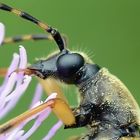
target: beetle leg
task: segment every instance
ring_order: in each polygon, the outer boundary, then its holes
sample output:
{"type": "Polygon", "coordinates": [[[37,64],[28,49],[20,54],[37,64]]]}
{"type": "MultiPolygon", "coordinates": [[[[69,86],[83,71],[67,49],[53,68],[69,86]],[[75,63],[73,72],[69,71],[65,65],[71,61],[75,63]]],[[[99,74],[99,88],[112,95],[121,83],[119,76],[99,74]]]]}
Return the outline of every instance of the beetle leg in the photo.
{"type": "Polygon", "coordinates": [[[5,76],[7,72],[7,68],[0,68],[0,77],[4,77],[5,76]]]}
{"type": "Polygon", "coordinates": [[[47,108],[47,107],[51,107],[52,108],[54,106],[55,102],[56,99],[52,99],[48,101],[32,109],[27,111],[20,115],[14,118],[7,122],[2,125],[0,125],[0,134],[4,133],[14,128],[27,119],[33,116],[34,115],[35,115],[40,112],[47,108]]]}
{"type": "Polygon", "coordinates": [[[75,123],[75,119],[67,103],[61,99],[59,98],[54,98],[56,99],[51,99],[44,103],[32,109],[27,111],[20,115],[1,125],[0,126],[0,134],[5,133],[9,131],[17,126],[26,120],[34,115],[35,115],[42,111],[48,107],[51,107],[53,111],[57,116],[60,120],[61,119],[64,124],[70,125],[74,123],[75,123]],[[71,118],[70,119],[70,120],[67,119],[71,118]]]}
{"type": "MultiPolygon", "coordinates": [[[[55,104],[54,108],[52,109],[53,111],[59,119],[61,119],[64,124],[70,126],[68,125],[75,124],[75,118],[72,112],[72,110],[71,110],[65,97],[62,93],[60,86],[56,81],[56,80],[48,78],[47,80],[44,80],[40,78],[38,78],[39,81],[43,88],[46,94],[47,92],[48,96],[53,93],[56,92],[57,94],[57,98],[58,98],[60,99],[56,101],[55,104]]],[[[21,72],[25,75],[31,75],[35,73],[35,70],[31,70],[27,68],[25,69],[18,69],[14,71],[18,73],[21,72]]],[[[7,70],[6,68],[0,68],[0,76],[4,76],[6,74],[7,70]]]]}
{"type": "Polygon", "coordinates": [[[120,138],[120,140],[140,140],[140,138],[138,137],[124,137],[120,138]]]}
{"type": "Polygon", "coordinates": [[[79,140],[80,138],[80,136],[73,136],[69,138],[67,139],[69,140],[79,140]]]}
{"type": "Polygon", "coordinates": [[[59,99],[63,100],[59,103],[57,100],[57,105],[54,105],[56,106],[52,109],[53,111],[59,119],[61,119],[64,124],[68,126],[72,126],[70,125],[75,124],[75,118],[73,113],[72,112],[72,111],[67,103],[67,101],[65,97],[62,93],[60,86],[56,81],[55,79],[47,78],[49,79],[45,80],[38,78],[39,81],[43,88],[46,94],[47,93],[49,96],[52,92],[56,92],[57,94],[57,98],[61,98],[59,99]]]}
{"type": "Polygon", "coordinates": [[[84,104],[79,106],[79,107],[71,109],[73,110],[73,115],[74,113],[76,123],[70,126],[65,125],[64,129],[65,127],[65,129],[70,128],[74,128],[83,127],[89,123],[90,119],[92,119],[92,115],[94,114],[90,113],[93,111],[91,111],[93,107],[91,103],[87,103],[89,104],[84,104]]]}

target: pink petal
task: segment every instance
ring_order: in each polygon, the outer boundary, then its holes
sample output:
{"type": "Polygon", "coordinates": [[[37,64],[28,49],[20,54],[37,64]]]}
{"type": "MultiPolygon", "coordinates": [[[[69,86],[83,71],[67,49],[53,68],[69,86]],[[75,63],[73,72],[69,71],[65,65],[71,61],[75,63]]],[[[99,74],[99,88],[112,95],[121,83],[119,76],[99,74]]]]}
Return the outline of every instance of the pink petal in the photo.
{"type": "Polygon", "coordinates": [[[20,62],[19,67],[20,69],[24,69],[26,67],[27,63],[27,56],[26,51],[24,47],[20,45],[19,53],[20,55],[20,62]]]}
{"type": "Polygon", "coordinates": [[[3,24],[1,22],[0,24],[0,45],[1,45],[4,39],[5,33],[5,28],[3,24]]]}
{"type": "Polygon", "coordinates": [[[58,121],[50,130],[48,133],[42,140],[50,140],[55,134],[62,125],[63,124],[62,121],[58,121]]]}
{"type": "Polygon", "coordinates": [[[32,102],[30,106],[30,108],[36,103],[41,100],[41,98],[43,90],[41,85],[39,83],[36,88],[36,89],[32,102]]]}

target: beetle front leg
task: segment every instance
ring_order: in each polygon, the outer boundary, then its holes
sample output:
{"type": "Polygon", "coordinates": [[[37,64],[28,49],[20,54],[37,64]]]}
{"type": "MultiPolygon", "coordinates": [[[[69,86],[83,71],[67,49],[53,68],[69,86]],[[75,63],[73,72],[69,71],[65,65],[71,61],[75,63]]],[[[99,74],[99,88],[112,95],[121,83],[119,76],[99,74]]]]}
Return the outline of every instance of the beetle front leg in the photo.
{"type": "Polygon", "coordinates": [[[93,115],[91,110],[93,109],[93,105],[90,103],[86,104],[83,104],[76,108],[73,108],[72,110],[75,117],[76,123],[70,126],[65,125],[64,129],[70,128],[74,128],[83,127],[87,125],[92,118],[93,115]]]}

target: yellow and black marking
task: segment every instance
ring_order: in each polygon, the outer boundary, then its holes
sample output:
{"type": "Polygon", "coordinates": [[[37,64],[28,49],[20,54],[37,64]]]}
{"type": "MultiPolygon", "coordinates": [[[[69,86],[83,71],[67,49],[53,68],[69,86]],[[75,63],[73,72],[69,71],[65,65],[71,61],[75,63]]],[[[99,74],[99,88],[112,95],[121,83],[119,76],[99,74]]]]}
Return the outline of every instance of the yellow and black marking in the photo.
{"type": "Polygon", "coordinates": [[[0,133],[1,134],[6,132],[12,128],[14,126],[10,124],[6,125],[5,127],[1,128],[0,133]]]}
{"type": "Polygon", "coordinates": [[[22,114],[20,114],[20,115],[16,117],[1,125],[0,126],[0,134],[7,132],[11,130],[26,120],[34,115],[35,115],[40,112],[44,110],[48,107],[52,107],[51,108],[54,106],[55,102],[55,100],[57,100],[57,98],[55,99],[52,99],[50,100],[41,104],[38,106],[29,110],[28,110],[22,114]]]}
{"type": "Polygon", "coordinates": [[[11,12],[12,13],[23,18],[32,22],[36,24],[47,31],[49,28],[49,26],[48,25],[43,23],[37,19],[27,13],[17,9],[11,7],[5,4],[1,3],[0,4],[0,9],[11,12]]]}
{"type": "Polygon", "coordinates": [[[51,34],[58,46],[61,52],[64,48],[65,46],[65,44],[59,32],[55,29],[42,22],[29,14],[20,10],[13,8],[5,4],[1,3],[0,4],[0,9],[6,11],[10,12],[22,18],[32,22],[33,23],[37,25],[46,31],[51,34]]]}
{"type": "Polygon", "coordinates": [[[33,35],[28,35],[18,36],[5,38],[3,42],[2,41],[2,45],[5,44],[10,43],[14,43],[23,41],[27,41],[34,40],[34,41],[41,40],[53,40],[52,36],[51,35],[41,34],[35,34],[33,35]]]}
{"type": "Polygon", "coordinates": [[[5,77],[5,76],[7,72],[7,68],[0,68],[0,77],[5,77]]]}

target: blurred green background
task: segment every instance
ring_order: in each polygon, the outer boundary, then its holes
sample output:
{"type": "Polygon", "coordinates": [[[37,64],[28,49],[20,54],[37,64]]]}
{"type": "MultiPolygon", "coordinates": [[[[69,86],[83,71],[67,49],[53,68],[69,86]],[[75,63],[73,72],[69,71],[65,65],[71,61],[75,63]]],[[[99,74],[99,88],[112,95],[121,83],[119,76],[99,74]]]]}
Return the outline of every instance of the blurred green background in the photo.
{"type": "MultiPolygon", "coordinates": [[[[7,0],[0,0],[3,2],[14,7],[21,9],[31,14],[41,20],[58,29],[61,33],[65,33],[69,38],[69,48],[73,50],[78,50],[83,51],[89,55],[95,63],[108,68],[111,72],[120,78],[127,86],[140,104],[140,35],[140,0],[88,0],[84,1],[78,0],[73,0],[69,1],[63,0],[55,1],[57,0],[41,0],[37,1],[33,0],[28,1],[13,0],[15,1],[7,0]]],[[[15,52],[18,52],[18,45],[21,44],[26,48],[28,55],[28,61],[33,64],[34,58],[38,57],[46,56],[55,50],[57,50],[56,46],[54,42],[45,41],[41,41],[35,42],[31,41],[17,44],[11,44],[5,45],[0,48],[0,67],[8,67],[12,58],[12,54],[15,52]]],[[[6,27],[6,36],[11,36],[23,34],[38,33],[45,33],[41,29],[31,23],[21,19],[9,13],[0,10],[0,22],[4,23],[6,27]]],[[[33,79],[31,84],[26,93],[22,98],[18,104],[15,110],[12,110],[10,114],[2,121],[5,121],[21,113],[27,109],[30,103],[37,83],[36,79],[33,79]]],[[[56,117],[53,115],[43,123],[39,129],[29,140],[40,140],[48,131],[51,126],[57,121],[56,117]]],[[[79,134],[84,129],[64,130],[63,128],[58,131],[53,140],[64,139],[64,140],[71,135],[79,134]]],[[[72,105],[76,105],[75,91],[75,87],[71,86],[64,90],[67,97],[72,105]]]]}

